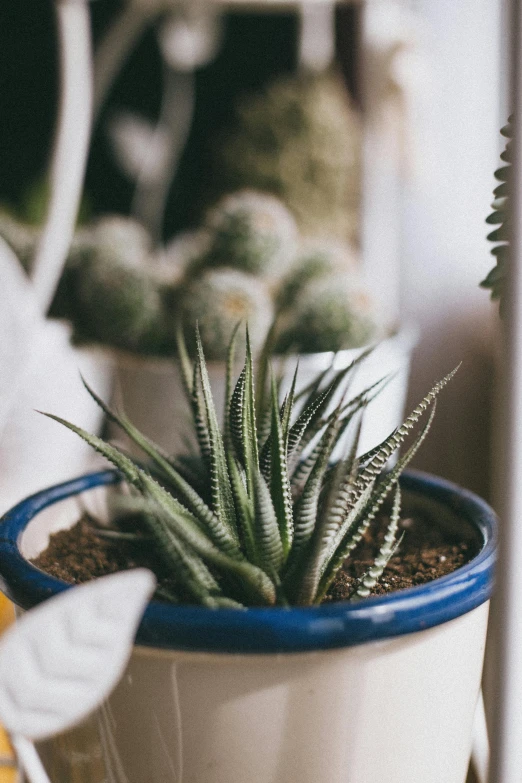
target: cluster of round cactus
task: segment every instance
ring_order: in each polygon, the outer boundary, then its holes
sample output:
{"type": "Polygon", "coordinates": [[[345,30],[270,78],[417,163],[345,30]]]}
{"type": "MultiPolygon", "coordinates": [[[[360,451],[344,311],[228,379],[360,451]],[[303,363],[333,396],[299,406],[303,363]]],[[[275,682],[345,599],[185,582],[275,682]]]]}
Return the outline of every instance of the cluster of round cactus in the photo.
{"type": "Polygon", "coordinates": [[[141,225],[132,219],[116,216],[106,216],[78,231],[51,311],[53,315],[70,318],[74,324],[76,338],[80,341],[94,341],[136,352],[157,352],[164,318],[162,293],[150,270],[153,256],[150,238],[141,225]]]}
{"type": "MultiPolygon", "coordinates": [[[[373,336],[375,329],[368,300],[360,284],[352,252],[346,244],[336,241],[303,240],[299,235],[293,216],[283,203],[273,196],[244,190],[224,197],[208,212],[200,229],[177,237],[160,252],[153,250],[148,233],[133,219],[108,215],[78,230],[50,314],[72,320],[77,341],[94,341],[137,353],[169,356],[175,352],[177,326],[182,322],[189,337],[198,323],[207,358],[224,359],[233,328],[240,322],[248,323],[253,349],[261,349],[273,321],[277,317],[277,350],[303,353],[357,347],[373,336]]],[[[24,236],[38,237],[9,215],[3,223],[0,214],[0,232],[18,254],[25,253],[24,236]]]]}
{"type": "Polygon", "coordinates": [[[277,314],[277,346],[281,353],[292,350],[303,353],[360,346],[376,332],[368,299],[359,280],[354,255],[346,243],[330,240],[308,240],[300,238],[293,217],[284,204],[273,196],[253,191],[240,191],[223,197],[208,213],[200,230],[190,241],[177,242],[178,255],[172,253],[172,259],[183,267],[177,306],[188,336],[193,332],[195,324],[199,323],[206,354],[209,358],[222,359],[234,328],[239,321],[248,321],[254,348],[263,344],[273,319],[277,314]],[[198,244],[202,253],[193,253],[198,244]]]}
{"type": "Polygon", "coordinates": [[[220,267],[227,266],[255,275],[278,278],[287,270],[295,255],[297,244],[297,228],[293,217],[280,200],[272,196],[253,191],[245,190],[225,196],[207,216],[206,224],[211,233],[212,241],[205,264],[220,267]]]}
{"type": "Polygon", "coordinates": [[[371,315],[371,308],[368,296],[360,284],[347,278],[346,274],[329,276],[315,280],[314,285],[305,285],[288,311],[286,323],[280,334],[277,344],[277,350],[282,353],[293,350],[300,352],[338,351],[344,348],[361,346],[375,335],[375,323],[371,315]]]}
{"type": "Polygon", "coordinates": [[[248,323],[253,351],[261,349],[273,319],[273,303],[265,285],[258,278],[235,269],[225,268],[221,269],[207,270],[200,276],[190,280],[183,290],[180,305],[189,347],[194,348],[190,338],[194,336],[196,325],[199,325],[200,336],[208,359],[223,359],[232,334],[238,322],[248,323]]]}
{"type": "Polygon", "coordinates": [[[282,77],[260,92],[242,98],[237,105],[235,121],[215,144],[216,178],[220,187],[231,189],[252,188],[271,193],[282,199],[295,216],[301,233],[310,236],[318,234],[333,236],[344,241],[352,241],[356,238],[359,221],[360,192],[361,129],[359,116],[350,103],[342,76],[334,71],[319,73],[302,71],[297,74],[282,77]]]}

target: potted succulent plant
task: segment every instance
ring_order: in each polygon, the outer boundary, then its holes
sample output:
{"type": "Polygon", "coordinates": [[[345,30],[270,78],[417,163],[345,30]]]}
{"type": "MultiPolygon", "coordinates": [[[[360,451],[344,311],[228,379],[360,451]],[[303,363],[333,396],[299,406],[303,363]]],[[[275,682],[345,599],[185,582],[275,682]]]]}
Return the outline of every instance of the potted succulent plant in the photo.
{"type": "Polygon", "coordinates": [[[336,372],[324,389],[320,380],[298,396],[295,379],[281,403],[274,380],[255,400],[252,351],[247,337],[246,360],[236,383],[232,383],[236,332],[228,350],[225,428],[220,431],[199,335],[194,365],[182,350],[181,366],[200,448],[200,458],[170,459],[125,418],[112,411],[91,391],[108,416],[137,444],[151,463],[147,466],[108,443],[53,415],[108,459],[119,470],[92,474],[30,498],[4,517],[0,553],[0,572],[6,592],[25,609],[66,588],[66,583],[31,563],[47,546],[49,531],[73,526],[78,518],[78,496],[87,504],[90,495],[126,479],[130,493],[118,496],[119,524],[98,530],[98,538],[152,545],[161,558],[159,597],[146,610],[129,668],[98,720],[106,770],[134,783],[196,780],[200,783],[282,783],[297,779],[305,783],[375,783],[384,779],[397,783],[463,783],[469,756],[473,715],[480,683],[495,544],[495,517],[481,500],[439,479],[415,475],[398,480],[429,431],[437,395],[454,373],[439,381],[405,421],[376,449],[356,458],[361,416],[375,390],[341,401],[330,415],[327,407],[347,371],[336,372]],[[431,527],[466,538],[472,556],[464,566],[432,582],[368,599],[402,542],[401,493],[407,496],[408,515],[427,515],[431,527]],[[347,560],[370,529],[379,530],[369,562],[354,576],[336,582],[347,560]],[[425,414],[428,418],[403,456],[386,472],[387,462],[425,414]],[[337,464],[329,463],[336,441],[351,429],[351,446],[337,464]],[[323,603],[334,581],[345,598],[323,603]],[[376,519],[390,493],[391,503],[377,525],[376,519]]]}

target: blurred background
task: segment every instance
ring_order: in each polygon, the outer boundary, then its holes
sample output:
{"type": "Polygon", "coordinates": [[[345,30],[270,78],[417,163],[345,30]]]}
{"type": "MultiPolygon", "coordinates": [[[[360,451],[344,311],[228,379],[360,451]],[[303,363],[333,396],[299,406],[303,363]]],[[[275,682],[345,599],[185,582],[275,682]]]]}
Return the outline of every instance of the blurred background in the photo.
{"type": "MultiPolygon", "coordinates": [[[[173,325],[180,312],[189,321],[208,317],[206,353],[218,361],[230,326],[240,314],[265,335],[281,290],[281,247],[293,261],[285,271],[299,283],[303,268],[315,279],[288,310],[280,350],[312,354],[355,349],[383,337],[391,341],[391,354],[382,359],[381,373],[398,371],[399,413],[392,394],[381,417],[393,428],[403,405],[410,409],[438,379],[462,361],[462,368],[441,399],[432,431],[413,466],[441,475],[490,498],[496,381],[500,341],[498,306],[479,285],[492,267],[486,222],[502,142],[498,130],[507,121],[507,86],[500,76],[506,57],[500,0],[370,0],[362,4],[322,3],[314,16],[291,2],[134,2],[98,0],[89,4],[97,70],[94,122],[78,228],[49,314],[69,326],[45,334],[36,348],[29,316],[23,319],[25,278],[15,279],[22,266],[29,275],[47,207],[47,180],[58,106],[59,65],[54,3],[49,0],[0,3],[0,232],[7,261],[0,271],[0,284],[13,313],[0,326],[26,334],[40,360],[13,384],[8,370],[0,381],[0,512],[24,495],[82,471],[90,458],[71,435],[37,420],[32,408],[50,409],[92,430],[106,426],[92,410],[71,404],[83,394],[77,371],[80,366],[102,397],[122,399],[131,417],[153,437],[165,436],[163,423],[151,420],[142,403],[155,397],[149,408],[172,406],[172,379],[165,367],[173,352],[173,325]],[[17,392],[31,387],[43,397],[24,395],[17,392]],[[259,199],[244,196],[245,189],[263,194],[259,199]],[[226,236],[225,251],[216,244],[218,235],[226,236]],[[227,265],[235,252],[232,278],[227,265]],[[41,380],[54,376],[49,389],[41,380]]],[[[5,340],[0,348],[3,367],[17,368],[22,350],[5,340]]]]}
{"type": "MultiPolygon", "coordinates": [[[[376,2],[364,6],[340,5],[335,8],[335,59],[356,120],[365,129],[358,160],[362,172],[353,234],[367,289],[388,325],[409,324],[420,330],[412,365],[408,405],[420,398],[432,382],[463,360],[463,368],[441,402],[432,435],[417,458],[417,466],[453,479],[487,496],[489,492],[492,396],[494,392],[496,308],[478,286],[490,267],[484,220],[488,213],[500,145],[498,129],[505,119],[504,85],[500,85],[501,33],[498,0],[413,0],[376,2]]],[[[186,102],[189,120],[177,133],[187,137],[168,183],[160,237],[164,243],[201,224],[206,208],[223,192],[231,189],[219,164],[237,125],[238,106],[303,69],[302,32],[298,13],[286,6],[266,9],[268,4],[230,3],[215,25],[214,53],[191,66],[181,63],[170,88],[186,102]]],[[[0,199],[7,211],[22,222],[37,224],[45,212],[45,175],[49,161],[57,104],[56,35],[52,2],[23,0],[0,7],[0,113],[0,199]]],[[[169,69],[156,23],[144,25],[101,105],[94,128],[81,215],[87,223],[106,213],[135,214],[140,163],[136,164],[136,137],[148,139],[163,110],[169,69]]],[[[114,0],[99,0],[90,5],[95,46],[99,44],[126,4],[114,0]]],[[[228,177],[243,176],[229,166],[228,177]]]]}

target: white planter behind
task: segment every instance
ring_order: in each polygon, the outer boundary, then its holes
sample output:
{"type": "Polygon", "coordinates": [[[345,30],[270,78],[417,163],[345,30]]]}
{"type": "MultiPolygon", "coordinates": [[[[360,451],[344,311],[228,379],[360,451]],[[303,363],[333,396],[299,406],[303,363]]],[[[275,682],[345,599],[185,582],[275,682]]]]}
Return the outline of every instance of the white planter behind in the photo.
{"type": "Polygon", "coordinates": [[[40,415],[37,411],[54,413],[92,432],[99,432],[103,421],[103,414],[82,388],[80,373],[107,399],[111,394],[113,373],[113,361],[109,352],[96,348],[76,348],[70,344],[71,329],[63,322],[45,320],[31,347],[32,357],[18,385],[14,402],[0,440],[0,513],[5,511],[24,497],[48,486],[76,476],[93,466],[93,451],[81,439],[55,422],[40,415]]]}
{"type": "MultiPolygon", "coordinates": [[[[117,359],[116,380],[116,401],[139,429],[169,453],[186,452],[185,436],[191,431],[187,405],[182,387],[179,369],[175,361],[160,359],[143,359],[120,353],[117,359]]],[[[350,396],[354,396],[385,375],[396,374],[382,394],[369,405],[361,433],[360,454],[374,447],[402,422],[407,391],[411,354],[417,339],[416,330],[406,327],[383,341],[360,367],[350,388],[350,396]]],[[[298,389],[310,383],[317,374],[330,366],[333,360],[335,369],[346,367],[363,349],[354,349],[344,351],[302,355],[299,359],[298,389]]],[[[208,367],[215,403],[221,419],[224,403],[225,369],[223,362],[209,362],[208,367]]],[[[298,357],[290,356],[286,362],[283,390],[289,387],[298,357]]],[[[120,441],[125,439],[115,428],[112,432],[120,441]]],[[[338,448],[333,457],[341,455],[338,448]]]]}

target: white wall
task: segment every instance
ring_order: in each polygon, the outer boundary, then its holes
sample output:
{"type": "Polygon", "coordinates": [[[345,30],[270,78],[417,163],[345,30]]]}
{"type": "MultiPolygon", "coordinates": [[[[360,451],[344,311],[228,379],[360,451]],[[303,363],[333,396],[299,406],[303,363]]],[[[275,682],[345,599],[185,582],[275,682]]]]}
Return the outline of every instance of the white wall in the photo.
{"type": "Polygon", "coordinates": [[[409,404],[421,397],[433,382],[463,360],[463,367],[441,400],[433,430],[415,465],[451,478],[486,495],[488,490],[490,409],[493,379],[491,346],[498,308],[490,304],[488,293],[477,286],[492,265],[484,221],[488,214],[500,144],[498,131],[506,118],[500,118],[500,17],[499,0],[413,0],[410,4],[421,21],[419,42],[426,72],[424,88],[418,88],[414,103],[412,131],[417,160],[414,174],[405,185],[402,202],[402,256],[401,307],[403,318],[414,320],[421,327],[421,340],[414,360],[409,404]]]}

